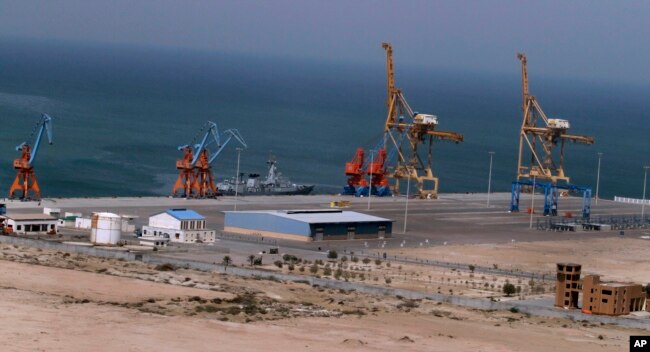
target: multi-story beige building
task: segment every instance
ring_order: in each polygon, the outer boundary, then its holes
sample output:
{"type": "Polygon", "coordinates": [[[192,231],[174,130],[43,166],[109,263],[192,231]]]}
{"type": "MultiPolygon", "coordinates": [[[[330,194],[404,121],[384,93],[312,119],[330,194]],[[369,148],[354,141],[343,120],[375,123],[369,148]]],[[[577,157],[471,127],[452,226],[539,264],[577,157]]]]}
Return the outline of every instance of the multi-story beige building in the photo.
{"type": "Polygon", "coordinates": [[[578,308],[578,304],[580,289],[580,285],[581,265],[572,263],[557,263],[557,276],[556,293],[555,306],[566,308],[578,308]]]}
{"type": "Polygon", "coordinates": [[[587,275],[582,280],[582,289],[583,295],[582,312],[590,314],[619,315],[624,315],[636,311],[644,311],[646,308],[646,294],[643,289],[642,285],[630,283],[604,283],[600,282],[600,276],[596,275],[587,275]]]}
{"type": "Polygon", "coordinates": [[[565,308],[578,308],[579,295],[582,291],[582,312],[589,314],[618,315],[624,315],[633,312],[646,310],[646,294],[641,284],[625,283],[605,283],[600,281],[600,275],[588,275],[581,279],[581,265],[570,263],[557,263],[557,274],[555,306],[565,308]]]}

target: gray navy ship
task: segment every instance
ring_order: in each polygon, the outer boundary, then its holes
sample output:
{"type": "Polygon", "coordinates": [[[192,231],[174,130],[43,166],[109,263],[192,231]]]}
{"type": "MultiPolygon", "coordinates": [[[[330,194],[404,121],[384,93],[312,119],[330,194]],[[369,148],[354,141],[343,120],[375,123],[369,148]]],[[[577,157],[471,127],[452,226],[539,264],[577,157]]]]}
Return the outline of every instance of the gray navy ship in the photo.
{"type": "Polygon", "coordinates": [[[267,162],[268,166],[268,172],[266,178],[262,179],[259,174],[249,174],[245,180],[242,172],[236,181],[234,177],[216,184],[218,193],[224,195],[234,195],[236,186],[238,195],[305,195],[310,193],[314,190],[314,185],[309,185],[295,184],[281,174],[277,168],[277,162],[272,159],[267,162]]]}

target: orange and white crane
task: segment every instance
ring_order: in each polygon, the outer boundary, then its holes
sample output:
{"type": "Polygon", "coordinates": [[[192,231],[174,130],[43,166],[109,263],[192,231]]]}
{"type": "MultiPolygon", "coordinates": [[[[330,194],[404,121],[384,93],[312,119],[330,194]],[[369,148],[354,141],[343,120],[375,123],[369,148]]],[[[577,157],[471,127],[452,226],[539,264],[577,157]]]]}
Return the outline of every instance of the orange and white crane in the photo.
{"type": "Polygon", "coordinates": [[[40,188],[34,170],[34,165],[39,149],[42,140],[43,134],[47,134],[49,144],[53,144],[52,123],[52,118],[48,115],[43,113],[30,137],[36,132],[36,139],[32,145],[28,144],[27,140],[14,148],[21,153],[20,157],[14,160],[13,167],[17,170],[17,174],[9,192],[9,198],[18,198],[22,200],[40,200],[41,196],[40,188]]]}

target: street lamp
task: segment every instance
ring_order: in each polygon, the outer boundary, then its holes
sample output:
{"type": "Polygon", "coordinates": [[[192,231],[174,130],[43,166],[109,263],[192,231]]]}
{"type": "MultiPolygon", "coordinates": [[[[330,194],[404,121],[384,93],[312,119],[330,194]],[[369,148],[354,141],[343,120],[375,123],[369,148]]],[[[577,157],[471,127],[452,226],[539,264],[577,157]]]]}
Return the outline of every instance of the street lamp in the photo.
{"type": "Polygon", "coordinates": [[[534,207],[534,201],[535,191],[536,179],[534,175],[533,179],[532,194],[531,200],[530,219],[530,223],[529,228],[533,229],[532,228],[533,221],[534,207]]]}
{"type": "Polygon", "coordinates": [[[234,207],[234,211],[237,211],[238,187],[239,189],[239,180],[240,160],[240,156],[242,149],[242,148],[237,147],[239,148],[236,148],[238,154],[237,161],[237,168],[235,182],[235,196],[234,207]]]}
{"type": "Polygon", "coordinates": [[[374,150],[370,150],[371,156],[371,162],[369,165],[369,171],[370,169],[369,178],[368,198],[368,203],[367,210],[370,210],[371,199],[372,183],[373,166],[374,160],[374,150]]]}
{"type": "Polygon", "coordinates": [[[604,153],[600,152],[599,152],[597,153],[598,157],[598,164],[597,179],[596,190],[595,203],[598,204],[599,194],[599,183],[600,177],[601,159],[604,153]]]}
{"type": "Polygon", "coordinates": [[[403,232],[405,235],[407,227],[408,205],[409,200],[410,180],[410,172],[407,181],[406,201],[405,205],[404,224],[403,232]]]}
{"type": "Polygon", "coordinates": [[[496,153],[491,151],[492,152],[488,152],[490,155],[490,161],[489,172],[488,185],[487,204],[488,209],[490,205],[490,201],[491,183],[492,169],[493,155],[496,153]]]}
{"type": "Polygon", "coordinates": [[[644,171],[645,169],[644,176],[643,194],[642,207],[642,211],[641,216],[643,222],[644,216],[644,210],[646,201],[646,188],[647,172],[649,167],[650,169],[650,166],[644,166],[644,171]]]}

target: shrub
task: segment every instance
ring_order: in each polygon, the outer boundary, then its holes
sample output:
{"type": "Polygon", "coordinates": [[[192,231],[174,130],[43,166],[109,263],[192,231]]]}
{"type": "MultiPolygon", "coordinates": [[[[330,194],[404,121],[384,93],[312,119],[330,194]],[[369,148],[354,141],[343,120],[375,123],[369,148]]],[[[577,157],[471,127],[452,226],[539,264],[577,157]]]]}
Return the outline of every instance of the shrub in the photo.
{"type": "Polygon", "coordinates": [[[507,295],[508,296],[510,296],[516,292],[516,288],[513,284],[509,283],[507,283],[503,285],[503,293],[507,295]]]}
{"type": "Polygon", "coordinates": [[[283,266],[283,262],[279,260],[276,260],[274,263],[274,265],[278,267],[278,268],[282,268],[283,266]]]}
{"type": "Polygon", "coordinates": [[[318,271],[318,265],[316,264],[312,264],[314,265],[310,266],[310,269],[309,269],[312,274],[316,274],[318,271]]]}
{"type": "Polygon", "coordinates": [[[362,261],[363,263],[367,265],[368,264],[371,262],[371,259],[367,258],[364,258],[362,261]]]}
{"type": "Polygon", "coordinates": [[[359,258],[355,256],[352,256],[351,259],[352,262],[357,263],[359,260],[359,258]]]}
{"type": "Polygon", "coordinates": [[[382,262],[380,259],[376,259],[375,261],[375,265],[379,266],[380,264],[381,266],[382,262]]]}
{"type": "Polygon", "coordinates": [[[323,275],[329,276],[333,273],[332,272],[331,268],[327,267],[323,269],[323,275]]]}
{"type": "Polygon", "coordinates": [[[343,271],[339,268],[334,272],[334,276],[337,280],[340,279],[343,273],[343,271]]]}
{"type": "Polygon", "coordinates": [[[155,267],[155,270],[162,271],[174,271],[177,269],[175,265],[168,263],[163,263],[165,264],[160,264],[155,267]]]}
{"type": "Polygon", "coordinates": [[[346,262],[348,260],[347,256],[342,256],[340,260],[342,261],[340,262],[346,262]]]}
{"type": "Polygon", "coordinates": [[[386,284],[390,284],[392,283],[392,279],[388,277],[385,278],[385,282],[386,284]]]}
{"type": "Polygon", "coordinates": [[[475,269],[475,266],[470,264],[468,267],[471,272],[473,273],[475,269]]]}
{"type": "Polygon", "coordinates": [[[330,250],[329,252],[328,250],[327,258],[330,259],[337,259],[338,257],[338,253],[334,250],[330,250]]]}

